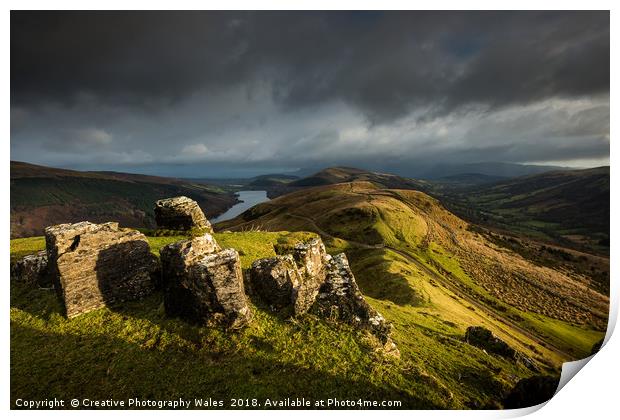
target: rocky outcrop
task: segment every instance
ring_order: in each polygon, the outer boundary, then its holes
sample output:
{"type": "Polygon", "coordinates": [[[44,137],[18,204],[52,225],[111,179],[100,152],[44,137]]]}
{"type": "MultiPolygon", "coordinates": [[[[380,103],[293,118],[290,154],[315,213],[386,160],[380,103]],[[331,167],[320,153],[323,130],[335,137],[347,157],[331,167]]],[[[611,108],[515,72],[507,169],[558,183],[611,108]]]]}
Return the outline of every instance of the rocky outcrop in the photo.
{"type": "Polygon", "coordinates": [[[233,329],[245,326],[251,319],[251,312],[245,295],[239,255],[234,249],[221,250],[210,233],[200,237],[171,244],[163,248],[160,252],[162,267],[165,311],[170,316],[174,316],[198,323],[223,325],[233,329]]]}
{"type": "Polygon", "coordinates": [[[302,272],[302,274],[311,277],[317,277],[324,280],[325,276],[325,266],[327,254],[324,244],[320,238],[314,238],[306,242],[300,242],[295,245],[293,249],[293,257],[302,272]]]}
{"type": "Polygon", "coordinates": [[[328,257],[323,243],[318,237],[309,241],[296,244],[291,254],[258,260],[253,263],[250,272],[250,279],[252,287],[261,298],[275,309],[281,309],[285,307],[291,307],[295,315],[300,315],[308,311],[314,302],[319,289],[325,280],[326,264],[328,257]]]}
{"type": "Polygon", "coordinates": [[[156,202],[154,210],[156,222],[159,228],[175,230],[188,230],[196,228],[200,229],[204,229],[208,232],[213,233],[211,225],[200,208],[197,202],[185,196],[163,199],[156,202]]]}
{"type": "Polygon", "coordinates": [[[489,330],[480,326],[471,326],[467,328],[465,335],[465,341],[472,345],[483,349],[487,351],[507,358],[516,360],[517,356],[517,352],[505,342],[496,336],[489,330]]]}
{"type": "Polygon", "coordinates": [[[48,227],[45,231],[47,254],[49,259],[48,268],[56,290],[64,303],[67,316],[70,318],[114,303],[139,299],[151,293],[154,289],[159,272],[157,259],[150,251],[146,237],[138,231],[129,229],[120,229],[117,223],[94,224],[87,221],[74,224],[64,224],[48,227]]]}
{"type": "Polygon", "coordinates": [[[545,402],[551,399],[554,395],[559,384],[559,377],[547,376],[535,376],[520,380],[504,399],[504,408],[509,409],[524,408],[534,406],[545,402]]]}
{"type": "Polygon", "coordinates": [[[358,287],[345,254],[341,253],[332,257],[329,261],[326,268],[326,279],[319,289],[318,295],[311,311],[320,316],[331,320],[343,322],[370,331],[389,351],[398,351],[390,338],[391,326],[383,317],[366,302],[358,287]]]}
{"type": "MultiPolygon", "coordinates": [[[[165,310],[168,315],[207,325],[221,325],[233,329],[243,327],[251,321],[252,315],[245,292],[243,276],[238,252],[233,249],[222,250],[210,233],[167,245],[160,250],[161,266],[151,253],[145,236],[135,230],[119,228],[118,223],[95,224],[88,222],[53,226],[46,229],[47,267],[54,281],[54,286],[65,304],[67,315],[71,317],[114,303],[141,298],[151,292],[160,282],[163,289],[165,310]]],[[[287,249],[292,253],[259,260],[252,264],[249,277],[252,288],[262,299],[276,309],[289,308],[293,315],[300,315],[309,311],[328,320],[345,322],[355,327],[367,330],[378,339],[389,353],[397,355],[398,351],[390,338],[391,325],[366,302],[358,287],[345,255],[328,256],[321,240],[316,238],[287,249]]],[[[45,270],[45,253],[22,260],[20,268],[31,279],[45,270]]]]}
{"type": "Polygon", "coordinates": [[[286,255],[256,260],[252,265],[250,271],[250,275],[252,290],[261,297],[263,301],[267,303],[277,310],[290,306],[295,300],[295,293],[302,281],[302,277],[292,255],[286,255]]]}
{"type": "Polygon", "coordinates": [[[52,279],[48,272],[48,260],[46,251],[41,251],[35,254],[25,256],[11,265],[11,279],[32,287],[42,287],[46,288],[52,286],[52,279]]]}
{"type": "Polygon", "coordinates": [[[343,322],[368,331],[378,338],[385,350],[392,355],[399,355],[398,350],[390,338],[391,326],[385,319],[366,302],[358,287],[345,254],[340,254],[333,257],[327,254],[323,242],[318,237],[309,241],[296,244],[291,254],[258,260],[253,263],[250,272],[250,284],[255,292],[274,309],[290,308],[295,316],[309,311],[316,315],[329,320],[343,322]]]}
{"type": "Polygon", "coordinates": [[[467,328],[465,335],[465,341],[470,344],[486,351],[517,362],[522,364],[525,367],[535,372],[539,372],[540,370],[536,363],[533,360],[522,353],[514,349],[502,340],[496,336],[489,330],[480,326],[472,326],[467,328]]]}
{"type": "Polygon", "coordinates": [[[324,244],[320,238],[316,238],[307,242],[297,244],[293,251],[293,257],[300,269],[302,280],[299,285],[294,291],[294,313],[297,315],[307,312],[314,303],[319,290],[326,278],[326,267],[330,257],[326,252],[324,244]]]}

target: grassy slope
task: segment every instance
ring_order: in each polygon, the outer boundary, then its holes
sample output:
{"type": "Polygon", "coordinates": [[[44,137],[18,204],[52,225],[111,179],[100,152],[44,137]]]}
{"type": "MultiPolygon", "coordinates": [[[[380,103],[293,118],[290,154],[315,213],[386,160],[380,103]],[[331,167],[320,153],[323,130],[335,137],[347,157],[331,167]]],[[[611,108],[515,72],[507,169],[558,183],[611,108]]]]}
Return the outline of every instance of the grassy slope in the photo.
{"type": "MultiPolygon", "coordinates": [[[[237,333],[226,333],[217,329],[194,326],[163,315],[161,294],[157,293],[143,301],[130,303],[119,309],[102,309],[71,320],[61,316],[61,307],[52,291],[27,289],[17,284],[11,284],[11,398],[41,399],[52,395],[61,398],[123,398],[134,397],[158,399],[205,398],[223,399],[227,404],[229,398],[283,398],[290,397],[401,400],[404,408],[442,408],[493,407],[517,380],[532,373],[501,358],[490,355],[462,341],[464,329],[469,324],[494,324],[483,315],[468,309],[403,261],[399,255],[381,250],[358,250],[343,241],[332,241],[331,253],[345,248],[355,262],[353,269],[370,303],[382,312],[395,326],[394,337],[402,353],[400,361],[373,351],[371,338],[344,325],[328,324],[309,315],[294,321],[281,319],[253,300],[255,318],[250,327],[237,333]],[[381,297],[383,288],[373,282],[391,281],[386,276],[390,271],[394,282],[405,282],[381,297]],[[409,288],[417,291],[415,297],[409,295],[409,288]]],[[[244,270],[257,258],[274,255],[274,245],[294,241],[309,234],[277,232],[216,233],[217,241],[224,247],[239,249],[244,270]]],[[[12,257],[31,253],[44,247],[42,238],[11,240],[12,257]]],[[[181,237],[149,237],[153,251],[181,237]]]]}
{"type": "Polygon", "coordinates": [[[512,179],[488,185],[463,190],[459,189],[439,189],[434,192],[444,197],[454,211],[475,221],[544,240],[548,240],[605,253],[609,253],[609,222],[610,218],[609,167],[602,167],[593,169],[552,172],[512,179]]]}
{"type": "Polygon", "coordinates": [[[325,169],[305,178],[289,183],[288,187],[268,195],[274,197],[292,192],[297,189],[349,182],[370,182],[383,188],[424,191],[443,200],[454,213],[470,221],[541,240],[604,254],[609,254],[609,167],[605,167],[582,170],[559,170],[550,166],[544,173],[503,180],[479,174],[463,174],[434,181],[428,181],[405,178],[389,174],[377,173],[355,168],[335,167],[325,169]]]}
{"type": "MultiPolygon", "coordinates": [[[[492,330],[532,357],[545,360],[551,364],[557,364],[563,361],[585,357],[595,342],[603,335],[602,328],[559,320],[507,304],[496,294],[492,294],[461,268],[462,259],[472,252],[467,246],[471,239],[488,250],[487,243],[467,233],[467,224],[443,209],[438,202],[422,193],[410,191],[379,190],[370,183],[355,183],[316,188],[289,195],[258,206],[236,219],[216,225],[221,229],[243,230],[251,226],[274,231],[290,225],[294,229],[321,232],[327,243],[334,240],[332,236],[351,241],[386,246],[405,253],[458,290],[458,296],[452,291],[443,290],[442,296],[435,294],[433,305],[447,295],[454,305],[444,305],[440,313],[453,313],[445,321],[459,323],[460,316],[466,313],[462,308],[480,313],[480,308],[471,310],[471,305],[462,296],[467,295],[477,302],[481,302],[523,329],[534,332],[543,342],[538,344],[504,323],[494,323],[492,330]],[[546,342],[560,349],[564,354],[545,348],[546,342]],[[452,241],[460,241],[461,245],[455,246],[452,241]]],[[[398,304],[417,301],[424,297],[422,290],[432,290],[428,286],[438,287],[428,273],[414,270],[415,265],[405,262],[396,263],[393,255],[383,250],[366,250],[363,258],[372,258],[372,264],[360,263],[358,254],[352,254],[353,265],[363,268],[356,274],[363,280],[370,266],[381,267],[380,273],[376,273],[376,283],[365,281],[362,290],[368,294],[398,304]]],[[[508,255],[513,263],[524,264],[532,270],[541,270],[535,265],[514,255],[508,255]]],[[[469,326],[482,319],[469,317],[469,326]]],[[[500,255],[506,255],[505,249],[500,255]]]]}
{"type": "Polygon", "coordinates": [[[115,173],[83,172],[44,167],[11,161],[11,237],[33,236],[42,233],[45,226],[61,223],[89,220],[95,222],[114,220],[119,221],[123,226],[146,227],[154,227],[153,203],[159,199],[174,196],[185,195],[196,200],[208,216],[223,212],[235,202],[235,197],[216,187],[173,179],[130,174],[115,173]]]}

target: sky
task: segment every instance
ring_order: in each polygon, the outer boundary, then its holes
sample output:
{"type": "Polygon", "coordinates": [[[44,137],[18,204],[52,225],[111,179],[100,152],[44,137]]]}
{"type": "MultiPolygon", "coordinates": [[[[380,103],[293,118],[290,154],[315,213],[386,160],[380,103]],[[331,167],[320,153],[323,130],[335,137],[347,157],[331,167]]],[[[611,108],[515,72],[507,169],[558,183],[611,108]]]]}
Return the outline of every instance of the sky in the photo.
{"type": "Polygon", "coordinates": [[[86,170],[110,170],[187,177],[239,177],[342,165],[414,175],[434,165],[485,162],[507,162],[589,167],[609,164],[610,12],[216,12],[11,12],[11,159],[58,167],[86,170]]]}

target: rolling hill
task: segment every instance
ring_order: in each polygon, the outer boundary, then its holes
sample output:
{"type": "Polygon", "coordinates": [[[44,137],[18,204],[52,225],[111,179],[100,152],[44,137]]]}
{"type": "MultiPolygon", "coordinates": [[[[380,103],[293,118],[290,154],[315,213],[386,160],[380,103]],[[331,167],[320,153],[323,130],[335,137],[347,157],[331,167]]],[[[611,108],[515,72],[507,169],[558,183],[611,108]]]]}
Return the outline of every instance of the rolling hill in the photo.
{"type": "Polygon", "coordinates": [[[311,187],[349,182],[371,182],[379,186],[387,188],[426,190],[430,186],[424,181],[410,179],[386,173],[377,172],[373,172],[361,169],[344,167],[335,167],[331,168],[327,168],[312,175],[292,182],[287,185],[290,187],[311,187]]]}
{"type": "Polygon", "coordinates": [[[144,227],[154,227],[153,203],[159,199],[174,196],[185,195],[197,201],[205,213],[209,217],[222,213],[236,202],[234,195],[212,186],[170,178],[112,172],[85,172],[47,167],[11,161],[11,237],[21,237],[41,234],[46,226],[61,223],[88,220],[95,222],[114,220],[119,221],[123,226],[144,227]]]}
{"type": "Polygon", "coordinates": [[[434,195],[442,199],[452,211],[475,222],[499,228],[520,234],[525,234],[544,240],[548,240],[574,248],[589,249],[607,253],[609,249],[610,195],[610,170],[609,166],[591,169],[550,172],[505,180],[499,182],[465,188],[435,188],[434,195]]]}
{"type": "MultiPolygon", "coordinates": [[[[378,300],[381,310],[409,325],[404,312],[420,317],[420,312],[430,313],[440,321],[463,328],[466,322],[487,324],[508,341],[541,363],[583,357],[606,328],[609,301],[603,289],[594,287],[592,278],[567,266],[561,270],[529,259],[492,239],[445,209],[437,200],[419,191],[381,188],[370,182],[354,182],[317,187],[285,195],[254,207],[236,218],[216,225],[222,231],[265,230],[304,230],[319,233],[329,246],[345,248],[364,293],[378,300]]],[[[609,261],[581,253],[591,263],[608,270],[609,261]]]]}
{"type": "Polygon", "coordinates": [[[258,187],[269,187],[286,185],[292,182],[297,180],[299,177],[293,175],[279,174],[268,174],[266,175],[262,175],[252,178],[247,184],[247,186],[258,187]]]}
{"type": "MultiPolygon", "coordinates": [[[[351,182],[369,182],[380,188],[415,190],[424,192],[439,200],[451,211],[467,221],[506,233],[519,236],[525,235],[544,242],[585,251],[609,254],[609,167],[580,170],[552,171],[514,178],[486,175],[479,173],[466,173],[430,180],[409,179],[395,175],[368,171],[354,168],[335,167],[325,169],[314,174],[280,186],[268,193],[271,198],[308,188],[351,182]]],[[[536,167],[537,172],[554,167],[536,167]]]]}

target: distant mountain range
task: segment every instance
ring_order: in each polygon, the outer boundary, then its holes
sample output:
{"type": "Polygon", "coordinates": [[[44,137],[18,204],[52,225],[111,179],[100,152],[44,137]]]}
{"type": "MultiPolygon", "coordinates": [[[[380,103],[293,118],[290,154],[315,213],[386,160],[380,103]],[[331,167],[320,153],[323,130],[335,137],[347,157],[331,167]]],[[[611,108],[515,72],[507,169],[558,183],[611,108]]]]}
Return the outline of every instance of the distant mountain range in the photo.
{"type": "Polygon", "coordinates": [[[474,174],[491,177],[500,178],[508,178],[539,174],[551,171],[564,170],[570,169],[564,167],[544,165],[530,165],[513,163],[495,162],[482,162],[478,163],[458,164],[437,164],[427,169],[423,169],[419,171],[413,170],[411,176],[418,178],[435,180],[447,177],[458,176],[465,174],[474,174]]]}
{"type": "Polygon", "coordinates": [[[13,161],[10,166],[11,172],[11,237],[29,236],[42,234],[45,227],[53,224],[82,221],[102,222],[112,220],[119,221],[122,226],[143,227],[154,227],[153,205],[156,200],[167,197],[184,195],[196,200],[201,206],[208,217],[222,213],[237,201],[233,193],[227,192],[218,187],[171,178],[113,172],[86,172],[54,168],[13,161]]]}
{"type": "MultiPolygon", "coordinates": [[[[435,163],[431,162],[419,163],[408,165],[400,163],[387,167],[368,167],[368,172],[386,172],[408,178],[436,180],[447,177],[457,176],[463,174],[477,174],[491,177],[508,178],[542,173],[552,171],[570,169],[558,166],[542,165],[535,165],[501,162],[456,163],[435,163]]],[[[309,167],[307,168],[302,168],[297,171],[289,174],[303,178],[308,177],[318,172],[322,171],[325,167],[309,167]]]]}

